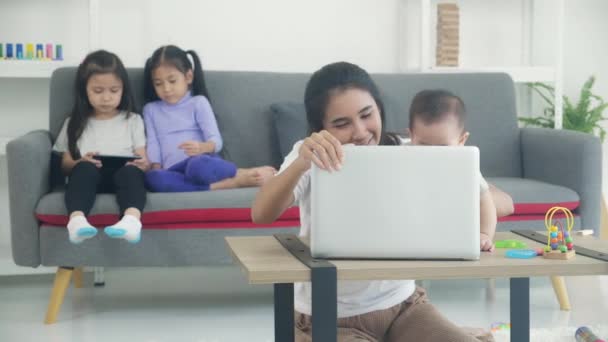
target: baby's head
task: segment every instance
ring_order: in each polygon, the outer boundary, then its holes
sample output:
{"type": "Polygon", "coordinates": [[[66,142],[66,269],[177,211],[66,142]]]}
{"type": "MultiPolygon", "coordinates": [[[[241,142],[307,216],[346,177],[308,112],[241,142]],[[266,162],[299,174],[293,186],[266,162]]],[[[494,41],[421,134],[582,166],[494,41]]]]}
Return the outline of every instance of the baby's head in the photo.
{"type": "Polygon", "coordinates": [[[439,89],[440,90],[424,90],[415,95],[410,107],[409,118],[409,132],[412,145],[419,145],[461,146],[464,145],[470,133],[465,131],[464,126],[466,111],[464,103],[459,97],[448,91],[439,89]]]}

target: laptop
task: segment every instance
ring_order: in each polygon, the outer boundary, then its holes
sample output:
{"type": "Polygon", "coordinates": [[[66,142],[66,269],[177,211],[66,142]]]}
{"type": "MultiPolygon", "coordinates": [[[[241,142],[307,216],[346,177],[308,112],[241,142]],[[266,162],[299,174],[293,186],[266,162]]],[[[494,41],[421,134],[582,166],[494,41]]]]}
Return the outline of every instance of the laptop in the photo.
{"type": "Polygon", "coordinates": [[[480,255],[480,190],[479,149],[471,146],[350,146],[344,146],[345,159],[342,169],[336,172],[323,171],[313,165],[311,173],[311,255],[316,258],[382,259],[443,259],[476,260],[480,255]]]}

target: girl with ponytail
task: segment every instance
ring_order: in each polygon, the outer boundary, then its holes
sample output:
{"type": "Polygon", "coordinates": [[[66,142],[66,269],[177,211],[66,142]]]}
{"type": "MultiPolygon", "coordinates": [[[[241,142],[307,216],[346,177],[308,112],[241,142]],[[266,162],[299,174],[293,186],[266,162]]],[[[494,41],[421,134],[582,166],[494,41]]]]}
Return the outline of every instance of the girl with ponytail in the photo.
{"type": "Polygon", "coordinates": [[[275,173],[275,169],[268,166],[243,169],[217,155],[222,148],[222,140],[205,83],[203,70],[198,55],[192,50],[185,51],[176,46],[168,45],[158,48],[146,62],[144,73],[145,83],[144,95],[147,103],[143,110],[148,143],[147,153],[153,169],[146,174],[146,182],[150,191],[163,192],[174,192],[197,191],[243,187],[259,186],[275,173]]]}

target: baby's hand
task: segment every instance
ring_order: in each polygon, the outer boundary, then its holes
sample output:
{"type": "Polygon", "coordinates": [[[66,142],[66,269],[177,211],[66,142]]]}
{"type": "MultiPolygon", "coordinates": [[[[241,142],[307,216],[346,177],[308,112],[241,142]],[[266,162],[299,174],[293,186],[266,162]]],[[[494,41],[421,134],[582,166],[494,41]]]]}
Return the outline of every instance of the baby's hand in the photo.
{"type": "Polygon", "coordinates": [[[202,147],[201,145],[202,143],[197,141],[192,140],[184,142],[177,147],[181,149],[182,149],[186,155],[190,156],[194,156],[202,154],[205,152],[202,147]]]}
{"type": "Polygon", "coordinates": [[[100,160],[94,158],[94,156],[100,154],[97,152],[88,152],[78,160],[78,162],[83,161],[89,162],[94,164],[97,168],[101,168],[102,166],[102,164],[100,160]]]}
{"type": "Polygon", "coordinates": [[[494,245],[492,241],[488,235],[484,233],[480,233],[480,250],[482,251],[486,251],[490,252],[494,251],[494,245]]]}

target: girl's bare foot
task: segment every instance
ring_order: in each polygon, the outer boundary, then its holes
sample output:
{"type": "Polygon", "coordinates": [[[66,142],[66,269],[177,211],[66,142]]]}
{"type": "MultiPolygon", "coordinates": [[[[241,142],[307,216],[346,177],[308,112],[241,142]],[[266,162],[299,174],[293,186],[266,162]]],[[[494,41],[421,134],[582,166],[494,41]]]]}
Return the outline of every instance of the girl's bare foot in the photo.
{"type": "Polygon", "coordinates": [[[267,180],[276,174],[277,170],[272,167],[268,166],[263,166],[261,167],[250,168],[244,169],[238,169],[235,177],[234,178],[239,188],[240,187],[247,187],[260,186],[267,180]]]}

